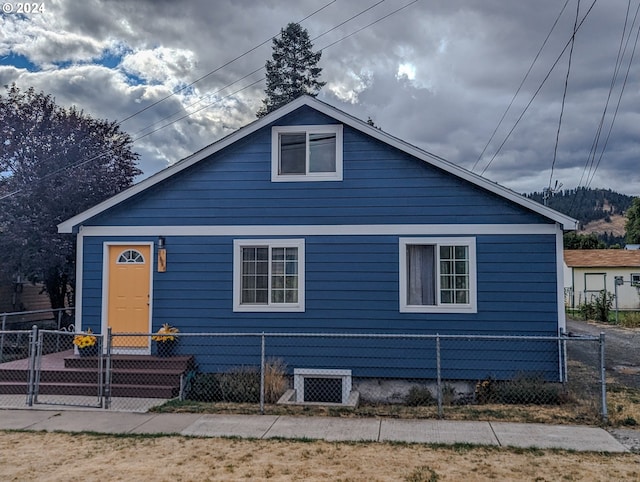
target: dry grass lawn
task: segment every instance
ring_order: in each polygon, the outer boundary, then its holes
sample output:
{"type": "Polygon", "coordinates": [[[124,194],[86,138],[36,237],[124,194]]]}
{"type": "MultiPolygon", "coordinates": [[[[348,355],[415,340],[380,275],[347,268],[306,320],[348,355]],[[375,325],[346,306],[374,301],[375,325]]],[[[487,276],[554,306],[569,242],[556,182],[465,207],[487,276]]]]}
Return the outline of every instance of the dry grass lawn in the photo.
{"type": "Polygon", "coordinates": [[[270,440],[253,440],[202,438],[189,438],[177,436],[143,437],[33,432],[0,432],[0,481],[91,481],[98,480],[121,481],[226,481],[230,480],[317,481],[458,481],[511,480],[549,481],[566,480],[611,481],[640,479],[640,456],[633,454],[608,455],[604,454],[462,446],[444,447],[418,445],[374,443],[340,443],[270,440]]]}

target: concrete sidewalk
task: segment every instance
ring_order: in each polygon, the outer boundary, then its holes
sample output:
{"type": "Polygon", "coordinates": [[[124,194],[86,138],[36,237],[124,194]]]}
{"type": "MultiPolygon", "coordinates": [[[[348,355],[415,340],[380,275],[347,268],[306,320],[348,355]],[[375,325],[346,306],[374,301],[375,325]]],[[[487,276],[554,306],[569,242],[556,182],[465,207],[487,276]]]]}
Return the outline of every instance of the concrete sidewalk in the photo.
{"type": "Polygon", "coordinates": [[[0,430],[17,430],[87,432],[128,434],[175,434],[187,436],[210,437],[236,436],[245,438],[266,439],[272,438],[313,439],[332,441],[363,441],[382,442],[386,441],[433,444],[446,444],[465,443],[498,446],[553,448],[581,451],[614,452],[628,452],[629,450],[604,429],[583,426],[461,421],[321,417],[303,417],[264,415],[224,415],[172,413],[166,414],[117,412],[102,410],[57,410],[14,409],[0,411],[0,430]]]}

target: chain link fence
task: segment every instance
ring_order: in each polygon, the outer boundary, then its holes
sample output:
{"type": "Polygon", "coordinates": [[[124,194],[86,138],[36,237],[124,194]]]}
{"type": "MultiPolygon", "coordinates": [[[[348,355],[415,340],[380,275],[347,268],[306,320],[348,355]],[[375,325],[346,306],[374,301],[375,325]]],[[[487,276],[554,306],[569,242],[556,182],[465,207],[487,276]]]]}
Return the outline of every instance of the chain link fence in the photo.
{"type": "Polygon", "coordinates": [[[528,407],[565,411],[586,420],[606,418],[606,387],[604,377],[604,339],[595,337],[545,337],[458,335],[259,333],[182,333],[166,338],[153,333],[135,334],[90,335],[95,339],[90,354],[79,348],[78,334],[35,329],[30,332],[0,332],[10,350],[0,351],[0,405],[7,395],[22,395],[23,404],[45,403],[96,406],[113,409],[143,411],[171,400],[173,404],[198,404],[265,413],[280,413],[284,409],[306,409],[313,406],[355,410],[362,414],[456,418],[498,413],[528,407]]]}

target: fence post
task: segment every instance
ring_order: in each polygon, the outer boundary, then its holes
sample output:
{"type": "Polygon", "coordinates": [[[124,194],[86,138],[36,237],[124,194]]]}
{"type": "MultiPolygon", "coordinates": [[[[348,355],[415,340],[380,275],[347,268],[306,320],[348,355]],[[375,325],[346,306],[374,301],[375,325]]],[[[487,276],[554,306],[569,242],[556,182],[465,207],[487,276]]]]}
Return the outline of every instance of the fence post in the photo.
{"type": "Polygon", "coordinates": [[[1,363],[4,359],[4,346],[5,336],[6,322],[7,316],[5,312],[2,317],[2,324],[1,329],[2,333],[0,337],[0,361],[1,363]]]}
{"type": "Polygon", "coordinates": [[[565,338],[566,336],[566,332],[564,328],[560,328],[558,338],[558,346],[559,366],[560,382],[564,384],[567,382],[567,373],[566,350],[566,342],[565,338]]]}
{"type": "Polygon", "coordinates": [[[261,357],[260,380],[260,414],[264,416],[264,410],[265,388],[265,335],[262,331],[261,338],[261,357]]]}
{"type": "Polygon", "coordinates": [[[100,358],[101,363],[99,369],[101,374],[104,369],[104,387],[103,392],[104,408],[109,410],[111,403],[111,359],[112,337],[112,328],[108,327],[107,329],[105,361],[104,362],[104,366],[102,366],[102,355],[100,358]]]}
{"type": "Polygon", "coordinates": [[[443,418],[442,396],[441,373],[441,362],[440,339],[439,334],[436,334],[436,359],[437,381],[437,393],[438,415],[439,418],[443,418]]]}
{"type": "Polygon", "coordinates": [[[38,329],[36,325],[33,325],[32,330],[30,336],[29,359],[29,380],[28,391],[27,404],[29,407],[33,406],[34,399],[35,385],[35,378],[36,360],[38,340],[38,329]]]}
{"type": "Polygon", "coordinates": [[[607,422],[608,416],[606,386],[605,356],[605,333],[601,332],[599,337],[600,359],[601,395],[601,412],[603,421],[607,422]]]}

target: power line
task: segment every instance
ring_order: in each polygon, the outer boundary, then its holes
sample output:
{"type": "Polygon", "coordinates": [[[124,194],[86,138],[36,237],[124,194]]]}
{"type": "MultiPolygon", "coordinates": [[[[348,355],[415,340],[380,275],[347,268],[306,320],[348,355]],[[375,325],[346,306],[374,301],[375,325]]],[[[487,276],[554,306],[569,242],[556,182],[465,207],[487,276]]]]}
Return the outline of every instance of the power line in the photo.
{"type": "MultiPolygon", "coordinates": [[[[564,53],[570,45],[571,38],[566,44],[554,62],[538,88],[534,93],[532,97],[506,136],[488,163],[481,172],[481,175],[483,175],[495,159],[517,126],[524,116],[530,106],[539,93],[564,54],[564,53]]],[[[581,27],[593,8],[597,0],[594,0],[575,30],[576,33],[581,27]]]]}
{"type": "MultiPolygon", "coordinates": [[[[280,35],[281,34],[276,34],[268,39],[231,60],[177,90],[166,96],[121,120],[117,123],[121,124],[155,106],[201,81],[249,54],[255,51],[280,35]]],[[[332,1],[298,21],[297,23],[301,23],[328,7],[338,0],[332,0],[332,1]]]]}
{"type": "Polygon", "coordinates": [[[576,15],[574,25],[573,34],[571,38],[571,46],[569,54],[567,71],[565,79],[561,108],[558,124],[554,148],[554,153],[550,171],[550,175],[548,188],[548,192],[551,192],[551,186],[553,178],[554,169],[557,157],[557,153],[562,122],[564,111],[569,78],[571,67],[572,57],[575,43],[576,29],[579,16],[580,4],[580,0],[577,1],[576,15]]]}
{"type": "MultiPolygon", "coordinates": [[[[625,38],[631,5],[631,0],[629,0],[628,4],[616,59],[607,97],[591,148],[584,167],[579,181],[576,188],[576,193],[569,208],[568,213],[573,212],[573,208],[578,202],[580,195],[584,195],[584,191],[580,191],[579,188],[585,176],[588,178],[585,184],[585,188],[589,186],[595,175],[594,164],[597,150],[609,105],[622,63],[624,57],[627,50],[630,38],[640,10],[640,2],[637,8],[625,42],[625,38]],[[588,179],[591,175],[591,180],[588,179]]],[[[609,133],[612,131],[610,127],[609,133]]]]}
{"type": "MultiPolygon", "coordinates": [[[[344,25],[350,21],[360,16],[386,1],[387,0],[381,0],[356,14],[330,29],[311,39],[312,42],[331,32],[344,25]]],[[[253,71],[215,91],[206,95],[209,97],[215,95],[258,72],[265,69],[264,65],[253,71]]],[[[182,112],[177,111],[136,132],[135,135],[144,131],[182,112]]],[[[185,107],[185,110],[198,104],[203,101],[204,95],[201,99],[185,107]]],[[[139,139],[155,132],[163,128],[154,130],[136,139],[139,139]]],[[[177,122],[189,116],[188,115],[184,115],[174,121],[177,122]]],[[[188,114],[190,115],[196,113],[204,109],[199,109],[188,114]]],[[[211,103],[206,106],[207,107],[213,103],[211,103]]],[[[166,125],[172,125],[170,123],[166,125]]]]}
{"type": "MultiPolygon", "coordinates": [[[[413,1],[401,7],[361,28],[324,47],[326,49],[346,39],[373,25],[418,2],[420,0],[413,0],[413,1]]],[[[108,150],[89,159],[73,164],[64,167],[50,173],[38,179],[38,181],[51,177],[69,169],[75,168],[93,161],[109,153],[108,150]]],[[[135,142],[177,122],[198,112],[213,105],[215,101],[197,110],[183,116],[133,140],[135,142]]],[[[252,83],[237,90],[221,99],[223,100],[265,80],[263,77],[252,83]]],[[[338,25],[339,26],[343,25],[347,22],[363,14],[384,1],[382,0],[374,5],[365,9],[356,15],[338,25]]],[[[1,196],[0,200],[5,199],[21,192],[23,189],[1,196]]],[[[228,85],[230,86],[264,68],[262,67],[234,82],[228,85]]],[[[153,106],[149,106],[134,115],[135,115],[153,106]]],[[[334,30],[338,27],[334,27],[325,33],[334,30]]],[[[165,99],[162,99],[154,104],[156,104],[165,99]]],[[[194,82],[201,80],[204,76],[194,82]]],[[[323,34],[315,38],[320,38],[323,34]]],[[[128,117],[133,117],[133,115],[128,117]]]]}
{"type": "MultiPolygon", "coordinates": [[[[249,87],[265,80],[264,76],[251,84],[238,90],[233,93],[222,98],[217,101],[212,102],[190,113],[184,115],[135,139],[134,142],[165,128],[177,122],[209,107],[220,100],[223,100],[234,94],[244,90],[249,87]]],[[[413,0],[413,1],[368,24],[345,36],[319,49],[321,51],[325,50],[375,24],[418,2],[420,0],[413,0]]],[[[248,74],[215,92],[217,93],[259,71],[264,69],[264,66],[248,74]]],[[[373,7],[371,7],[362,11],[358,14],[343,22],[339,26],[343,25],[347,22],[365,13],[373,7]]],[[[333,27],[332,29],[314,38],[314,40],[324,35],[338,27],[333,27]]],[[[373,6],[375,6],[383,2],[379,2],[373,6]]]]}
{"type": "Polygon", "coordinates": [[[519,93],[548,41],[564,11],[569,1],[570,0],[565,0],[565,3],[557,16],[550,30],[538,51],[511,100],[486,144],[471,169],[472,173],[474,171],[492,141],[519,93]]]}
{"type": "Polygon", "coordinates": [[[596,164],[590,179],[586,187],[589,187],[601,162],[609,140],[619,109],[622,98],[627,82],[632,63],[634,58],[636,49],[640,35],[640,26],[639,26],[631,55],[625,76],[618,99],[616,106],[608,132],[597,163],[596,164]]]}

